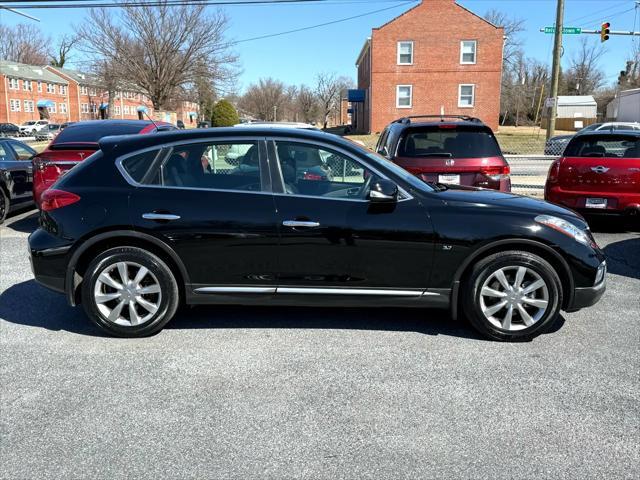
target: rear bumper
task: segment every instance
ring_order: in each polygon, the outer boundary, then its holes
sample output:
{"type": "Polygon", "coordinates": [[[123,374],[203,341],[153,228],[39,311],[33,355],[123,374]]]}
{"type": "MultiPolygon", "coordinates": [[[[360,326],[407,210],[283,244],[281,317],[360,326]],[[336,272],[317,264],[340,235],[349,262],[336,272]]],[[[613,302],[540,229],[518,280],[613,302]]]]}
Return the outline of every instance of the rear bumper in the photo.
{"type": "Polygon", "coordinates": [[[42,229],[38,229],[29,236],[29,249],[31,268],[36,281],[40,284],[50,289],[61,293],[65,293],[65,278],[68,253],[72,245],[61,244],[59,239],[49,234],[42,229]]]}
{"type": "Polygon", "coordinates": [[[617,215],[628,214],[640,214],[640,193],[624,193],[602,192],[568,191],[563,189],[559,186],[545,187],[545,200],[588,214],[613,214],[617,215]],[[587,198],[602,198],[607,199],[607,208],[586,208],[586,202],[587,198]]]}

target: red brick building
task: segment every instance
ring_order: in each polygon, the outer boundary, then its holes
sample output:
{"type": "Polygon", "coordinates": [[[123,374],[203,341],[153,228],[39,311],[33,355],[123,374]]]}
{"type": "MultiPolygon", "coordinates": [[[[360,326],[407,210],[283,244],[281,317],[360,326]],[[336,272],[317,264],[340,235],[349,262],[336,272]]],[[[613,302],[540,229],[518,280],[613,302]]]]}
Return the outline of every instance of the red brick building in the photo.
{"type": "Polygon", "coordinates": [[[458,114],[478,117],[494,129],[498,127],[504,31],[451,0],[423,0],[420,4],[378,28],[374,28],[359,54],[356,64],[358,71],[358,90],[352,99],[352,123],[355,130],[363,132],[380,132],[390,121],[404,116],[424,114],[458,114]]]}

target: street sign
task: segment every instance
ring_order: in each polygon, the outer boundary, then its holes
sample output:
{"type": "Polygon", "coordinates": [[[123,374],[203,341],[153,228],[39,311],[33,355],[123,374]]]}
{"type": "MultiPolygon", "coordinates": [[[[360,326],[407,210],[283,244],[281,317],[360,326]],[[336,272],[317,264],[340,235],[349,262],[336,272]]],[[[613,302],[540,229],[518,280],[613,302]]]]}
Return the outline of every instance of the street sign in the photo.
{"type": "Polygon", "coordinates": [[[553,97],[547,97],[545,101],[545,108],[552,108],[555,104],[555,98],[553,97]]]}
{"type": "MultiPolygon", "coordinates": [[[[580,27],[563,27],[563,34],[581,34],[582,32],[582,28],[580,27]]],[[[544,27],[544,30],[543,30],[545,34],[554,34],[556,30],[554,26],[549,26],[551,27],[544,27]]]]}

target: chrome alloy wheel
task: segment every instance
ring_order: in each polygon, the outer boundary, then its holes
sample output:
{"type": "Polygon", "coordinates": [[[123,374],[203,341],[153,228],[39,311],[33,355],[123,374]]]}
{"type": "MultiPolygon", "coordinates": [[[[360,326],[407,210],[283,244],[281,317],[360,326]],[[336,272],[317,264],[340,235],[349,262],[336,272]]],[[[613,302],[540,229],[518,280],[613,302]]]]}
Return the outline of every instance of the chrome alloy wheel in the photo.
{"type": "Polygon", "coordinates": [[[538,273],[524,266],[508,266],[499,269],[489,276],[482,285],[480,296],[480,309],[487,320],[496,327],[508,331],[518,331],[532,326],[544,316],[549,303],[549,291],[546,283],[538,273]]]}
{"type": "Polygon", "coordinates": [[[110,322],[123,326],[140,326],[150,320],[159,309],[162,297],[161,288],[156,276],[145,267],[137,263],[128,261],[122,261],[105,267],[100,273],[96,281],[93,294],[94,301],[100,313],[110,322]]]}

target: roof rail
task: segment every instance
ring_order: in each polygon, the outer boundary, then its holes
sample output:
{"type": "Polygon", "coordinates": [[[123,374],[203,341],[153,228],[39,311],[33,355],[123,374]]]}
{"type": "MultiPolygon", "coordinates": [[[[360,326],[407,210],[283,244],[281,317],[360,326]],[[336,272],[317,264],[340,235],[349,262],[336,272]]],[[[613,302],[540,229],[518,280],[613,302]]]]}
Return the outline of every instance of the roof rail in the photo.
{"type": "Polygon", "coordinates": [[[483,123],[479,118],[463,115],[415,115],[403,117],[393,121],[392,123],[405,123],[403,124],[411,123],[411,119],[420,119],[422,118],[427,119],[431,118],[434,119],[438,118],[441,122],[445,122],[445,118],[449,118],[478,123],[483,123]]]}

